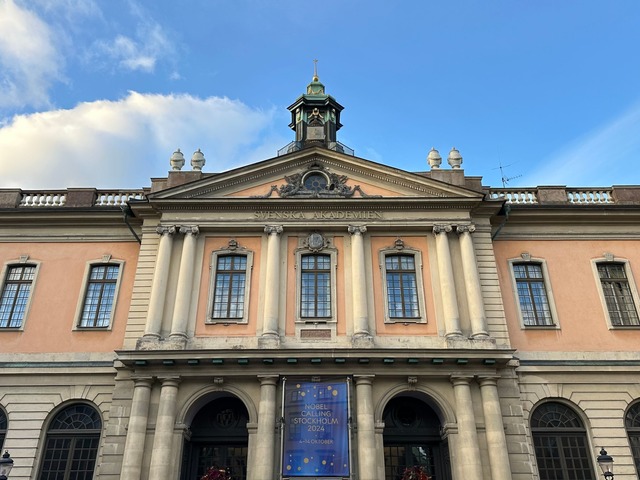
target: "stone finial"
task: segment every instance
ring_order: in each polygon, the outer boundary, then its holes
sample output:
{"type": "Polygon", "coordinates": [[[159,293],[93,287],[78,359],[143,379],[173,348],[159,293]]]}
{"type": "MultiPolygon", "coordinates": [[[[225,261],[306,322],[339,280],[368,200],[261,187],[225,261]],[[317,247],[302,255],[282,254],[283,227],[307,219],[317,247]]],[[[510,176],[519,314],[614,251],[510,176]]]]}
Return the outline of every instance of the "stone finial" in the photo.
{"type": "Polygon", "coordinates": [[[452,148],[448,155],[448,159],[447,159],[450,166],[454,169],[459,169],[462,163],[463,159],[459,151],[454,147],[452,147],[452,148]]]}
{"type": "Polygon", "coordinates": [[[427,158],[428,165],[429,165],[431,169],[439,169],[442,162],[442,158],[437,150],[433,147],[432,148],[429,152],[427,158]]]}
{"type": "Polygon", "coordinates": [[[206,161],[204,156],[200,149],[197,150],[197,151],[193,153],[191,160],[191,165],[193,170],[196,171],[201,171],[203,166],[205,165],[206,161]]]}
{"type": "Polygon", "coordinates": [[[180,150],[179,148],[171,155],[170,160],[170,164],[173,171],[180,171],[184,165],[185,164],[185,160],[184,156],[180,150]]]}

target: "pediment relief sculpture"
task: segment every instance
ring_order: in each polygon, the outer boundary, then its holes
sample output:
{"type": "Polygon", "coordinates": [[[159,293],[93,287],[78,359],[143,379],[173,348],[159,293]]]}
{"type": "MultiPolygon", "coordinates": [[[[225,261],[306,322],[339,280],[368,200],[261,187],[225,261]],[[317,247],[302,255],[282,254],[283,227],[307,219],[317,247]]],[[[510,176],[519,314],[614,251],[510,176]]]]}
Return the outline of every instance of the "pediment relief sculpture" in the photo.
{"type": "Polygon", "coordinates": [[[304,171],[285,176],[284,178],[287,183],[279,186],[272,185],[270,191],[264,195],[255,196],[254,198],[268,198],[275,192],[282,198],[288,198],[292,197],[303,198],[350,198],[357,192],[363,197],[380,197],[380,195],[369,195],[364,192],[359,185],[351,187],[346,183],[349,178],[345,175],[340,175],[332,172],[323,166],[317,163],[313,163],[307,167],[304,171]]]}

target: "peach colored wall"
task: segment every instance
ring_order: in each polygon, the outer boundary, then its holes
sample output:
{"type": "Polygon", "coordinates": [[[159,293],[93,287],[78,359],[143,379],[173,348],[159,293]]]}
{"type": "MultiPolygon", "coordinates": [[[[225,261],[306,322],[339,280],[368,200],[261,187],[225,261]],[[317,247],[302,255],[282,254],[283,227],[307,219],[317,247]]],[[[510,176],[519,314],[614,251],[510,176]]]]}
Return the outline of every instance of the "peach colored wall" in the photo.
{"type": "Polygon", "coordinates": [[[256,336],[257,318],[260,281],[261,237],[249,237],[236,236],[232,237],[207,237],[205,241],[203,264],[197,310],[195,336],[223,336],[227,335],[240,336],[256,336]],[[247,280],[250,281],[249,312],[249,319],[247,324],[208,324],[204,321],[208,318],[209,312],[207,312],[211,277],[213,271],[211,265],[211,256],[213,251],[228,248],[230,238],[236,239],[240,247],[253,252],[253,267],[247,280]]]}
{"type": "Polygon", "coordinates": [[[436,315],[434,310],[432,289],[427,241],[426,237],[402,237],[406,247],[418,250],[422,253],[422,279],[426,306],[427,324],[411,324],[405,325],[400,323],[390,324],[385,324],[385,306],[379,255],[380,251],[392,247],[398,236],[381,237],[371,236],[371,243],[372,265],[375,311],[376,309],[376,329],[378,335],[437,335],[436,315]]]}
{"type": "Polygon", "coordinates": [[[115,243],[2,243],[0,251],[0,265],[16,260],[22,255],[29,255],[29,260],[41,263],[35,282],[32,286],[30,307],[23,322],[23,331],[0,331],[0,352],[9,353],[109,352],[122,347],[140,245],[134,242],[115,243]],[[82,290],[87,261],[101,261],[104,254],[110,254],[113,260],[124,261],[113,322],[111,330],[73,330],[78,300],[84,294],[82,290]]]}
{"type": "MultiPolygon", "coordinates": [[[[285,320],[285,335],[290,336],[295,335],[296,305],[296,276],[297,272],[295,262],[295,251],[298,247],[298,237],[292,236],[287,238],[287,264],[286,285],[287,291],[286,295],[285,320]]],[[[337,297],[336,312],[337,316],[336,335],[346,335],[345,302],[345,284],[344,277],[345,273],[344,264],[344,236],[333,236],[332,241],[333,245],[337,251],[336,287],[337,297]]]]}
{"type": "MultiPolygon", "coordinates": [[[[287,183],[283,177],[282,179],[271,181],[267,183],[230,193],[229,196],[238,197],[255,196],[268,194],[273,184],[279,186],[287,183]]],[[[353,181],[347,182],[347,185],[352,186],[359,185],[364,192],[368,195],[378,195],[394,197],[401,196],[398,192],[382,188],[376,185],[370,184],[354,179],[353,181]]],[[[272,197],[277,198],[278,194],[273,192],[272,197]]],[[[355,196],[360,196],[360,194],[356,192],[355,196]]]]}
{"type": "Polygon", "coordinates": [[[628,259],[635,281],[640,280],[640,250],[637,242],[593,240],[581,241],[569,240],[565,241],[539,240],[513,241],[496,241],[494,247],[509,333],[513,347],[523,351],[636,351],[640,342],[640,329],[615,329],[609,330],[603,306],[598,291],[598,281],[592,270],[591,260],[602,258],[604,252],[609,252],[620,258],[628,259]],[[546,260],[557,312],[560,329],[546,330],[523,329],[520,324],[508,264],[509,259],[519,259],[522,252],[528,252],[532,257],[546,260]]]}

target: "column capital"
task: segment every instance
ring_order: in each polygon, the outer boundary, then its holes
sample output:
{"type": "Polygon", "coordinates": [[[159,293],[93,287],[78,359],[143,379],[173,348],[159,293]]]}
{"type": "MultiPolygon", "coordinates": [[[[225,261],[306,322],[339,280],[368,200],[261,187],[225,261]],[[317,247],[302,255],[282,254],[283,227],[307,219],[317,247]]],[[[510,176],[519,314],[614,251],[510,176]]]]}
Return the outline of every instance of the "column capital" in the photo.
{"type": "Polygon", "coordinates": [[[500,377],[496,375],[484,375],[482,376],[478,376],[478,382],[481,387],[486,386],[497,386],[497,382],[500,377]]]}
{"type": "Polygon", "coordinates": [[[456,233],[459,234],[469,233],[470,234],[476,231],[476,226],[472,224],[467,224],[469,225],[458,225],[456,228],[456,233]]]}
{"type": "Polygon", "coordinates": [[[161,236],[166,235],[174,235],[176,232],[176,227],[173,225],[157,225],[156,230],[157,234],[161,236]]]}
{"type": "Polygon", "coordinates": [[[444,233],[449,233],[453,230],[452,225],[448,224],[438,224],[433,226],[433,233],[437,235],[437,234],[444,233]]]}
{"type": "Polygon", "coordinates": [[[134,375],[130,378],[134,383],[134,388],[139,387],[137,386],[146,387],[151,387],[155,380],[153,376],[134,375]]]}
{"type": "Polygon", "coordinates": [[[188,225],[184,225],[180,227],[180,233],[186,235],[193,235],[194,237],[198,235],[199,233],[199,227],[194,225],[190,226],[188,225]]]}
{"type": "Polygon", "coordinates": [[[348,232],[352,235],[361,235],[363,234],[367,231],[367,227],[365,226],[349,225],[348,228],[348,232]]]}
{"type": "Polygon", "coordinates": [[[180,376],[167,376],[165,377],[158,377],[158,379],[161,383],[162,387],[167,386],[173,386],[177,387],[181,382],[182,380],[180,376]]]}
{"type": "Polygon", "coordinates": [[[474,377],[471,375],[450,375],[450,380],[454,387],[456,386],[463,385],[469,385],[471,381],[474,377]]]}
{"type": "Polygon", "coordinates": [[[356,385],[372,385],[375,375],[354,375],[353,377],[356,385]]]}
{"type": "Polygon", "coordinates": [[[270,235],[280,235],[283,231],[283,227],[280,225],[266,225],[264,228],[264,232],[270,235]]]}
{"type": "Polygon", "coordinates": [[[264,374],[266,375],[258,375],[257,377],[261,385],[261,386],[270,385],[277,385],[277,380],[278,382],[279,376],[277,375],[268,375],[264,374]]]}

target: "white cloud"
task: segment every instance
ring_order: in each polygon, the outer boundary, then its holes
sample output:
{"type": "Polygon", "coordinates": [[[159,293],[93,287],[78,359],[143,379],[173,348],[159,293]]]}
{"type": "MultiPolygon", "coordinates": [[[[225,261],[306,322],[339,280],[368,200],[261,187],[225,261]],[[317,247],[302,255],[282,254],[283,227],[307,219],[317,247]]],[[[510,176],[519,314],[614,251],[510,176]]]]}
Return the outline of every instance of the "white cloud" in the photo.
{"type": "Polygon", "coordinates": [[[536,185],[566,185],[569,180],[572,186],[608,186],[614,183],[636,184],[640,183],[640,102],[615,119],[578,139],[541,162],[539,167],[533,172],[523,177],[519,184],[536,185]],[[592,185],[592,178],[599,178],[597,185],[592,185]]]}
{"type": "Polygon", "coordinates": [[[181,148],[187,161],[184,169],[190,169],[189,160],[192,152],[200,147],[208,160],[203,171],[212,172],[225,170],[275,155],[277,149],[287,143],[286,139],[272,133],[275,110],[265,111],[253,109],[240,102],[218,97],[199,98],[188,95],[156,95],[132,92],[120,101],[98,101],[79,104],[74,109],[50,111],[13,117],[12,121],[0,127],[0,149],[3,159],[0,168],[1,188],[16,187],[26,189],[80,187],[121,188],[137,188],[150,185],[150,177],[166,175],[169,168],[169,157],[176,148],[181,148]]]}
{"type": "Polygon", "coordinates": [[[64,62],[57,48],[55,36],[49,26],[33,12],[19,6],[12,0],[0,0],[0,29],[3,33],[0,37],[0,108],[6,107],[21,108],[28,105],[35,106],[49,105],[49,89],[53,83],[63,79],[62,73],[64,62]]]}
{"type": "Polygon", "coordinates": [[[154,71],[158,61],[162,59],[170,59],[176,54],[173,44],[166,35],[163,28],[158,24],[146,17],[138,23],[134,38],[120,34],[110,41],[100,40],[94,43],[91,56],[95,59],[104,55],[117,62],[120,67],[126,70],[139,71],[150,73],[154,71]]]}

